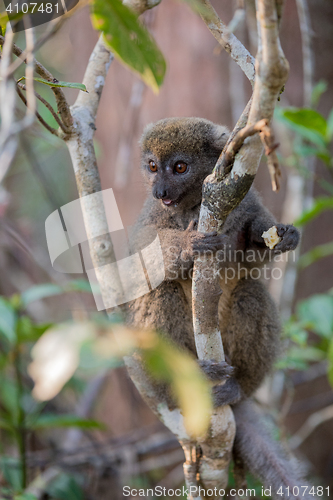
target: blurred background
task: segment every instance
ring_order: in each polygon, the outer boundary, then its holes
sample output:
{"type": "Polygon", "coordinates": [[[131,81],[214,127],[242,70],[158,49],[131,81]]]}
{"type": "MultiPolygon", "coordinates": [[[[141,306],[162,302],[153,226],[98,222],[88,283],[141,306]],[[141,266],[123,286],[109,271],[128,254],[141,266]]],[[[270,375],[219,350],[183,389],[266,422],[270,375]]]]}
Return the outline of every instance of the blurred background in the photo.
{"type": "MultiPolygon", "coordinates": [[[[217,43],[201,19],[184,3],[173,0],[163,0],[159,6],[143,15],[143,20],[155,38],[167,61],[166,78],[157,96],[141,80],[115,59],[111,65],[98,112],[95,143],[103,189],[113,188],[124,225],[129,226],[135,222],[145,199],[145,190],[139,172],[140,156],[138,142],[144,126],[161,118],[176,116],[198,116],[226,125],[232,129],[251,95],[251,87],[242,72],[217,43]]],[[[57,415],[69,413],[92,418],[104,424],[103,430],[81,428],[32,431],[25,437],[29,480],[46,471],[58,478],[41,498],[88,498],[101,500],[122,498],[122,486],[128,484],[144,488],[158,484],[172,488],[183,484],[183,453],[178,443],[148,409],[121,366],[109,369],[90,366],[87,352],[79,369],[56,397],[47,403],[45,408],[57,415]]],[[[285,325],[286,350],[276,373],[258,394],[258,400],[274,421],[279,423],[282,441],[289,441],[293,451],[305,464],[314,484],[333,487],[333,391],[329,381],[333,356],[333,294],[333,219],[331,210],[320,210],[302,221],[301,265],[281,265],[287,280],[268,285],[280,305],[285,325]]],[[[0,187],[0,295],[7,298],[20,296],[36,285],[50,283],[71,291],[28,303],[26,314],[35,332],[40,325],[92,318],[98,322],[104,322],[104,313],[97,313],[93,300],[84,285],[85,275],[63,275],[53,270],[49,259],[45,235],[45,221],[49,214],[61,206],[78,198],[74,175],[66,145],[36,123],[20,137],[20,148],[0,187]]],[[[333,105],[333,4],[331,0],[308,0],[307,27],[303,17],[305,1],[286,0],[281,29],[281,42],[290,67],[290,75],[278,107],[283,110],[291,106],[313,108],[327,120],[333,105]],[[310,40],[310,51],[304,55],[307,36],[310,40]]],[[[320,154],[312,141],[305,141],[300,130],[289,125],[281,112],[275,124],[283,177],[281,190],[277,194],[272,192],[265,160],[261,164],[255,184],[266,205],[280,222],[293,222],[313,206],[319,198],[329,198],[333,207],[332,146],[330,138],[326,140],[326,157],[320,154]]],[[[89,7],[84,7],[68,20],[55,35],[40,48],[36,56],[59,80],[81,83],[90,54],[99,36],[91,25],[89,7]]],[[[254,7],[250,0],[246,5],[246,18],[234,32],[255,56],[256,44],[254,7]]],[[[4,413],[18,410],[10,399],[11,386],[5,387],[14,367],[1,359],[0,409],[4,413]]],[[[236,4],[230,0],[214,0],[212,4],[227,25],[233,17],[236,4]]],[[[16,456],[15,447],[0,427],[1,445],[0,452],[5,456],[16,456]]],[[[0,481],[5,488],[11,482],[8,462],[2,461],[0,481]]],[[[29,363],[32,338],[22,348],[22,362],[25,367],[29,363]]],[[[52,103],[53,95],[47,87],[40,85],[37,91],[52,103]]],[[[75,102],[78,90],[64,89],[70,105],[75,102]]],[[[51,126],[57,125],[44,107],[39,111],[51,126]]],[[[23,48],[25,39],[21,32],[14,37],[17,45],[23,48]]],[[[26,374],[23,381],[30,393],[33,383],[26,374]]],[[[17,116],[23,116],[25,106],[17,102],[17,116]]],[[[43,25],[36,28],[36,36],[40,35],[47,29],[43,25]]]]}

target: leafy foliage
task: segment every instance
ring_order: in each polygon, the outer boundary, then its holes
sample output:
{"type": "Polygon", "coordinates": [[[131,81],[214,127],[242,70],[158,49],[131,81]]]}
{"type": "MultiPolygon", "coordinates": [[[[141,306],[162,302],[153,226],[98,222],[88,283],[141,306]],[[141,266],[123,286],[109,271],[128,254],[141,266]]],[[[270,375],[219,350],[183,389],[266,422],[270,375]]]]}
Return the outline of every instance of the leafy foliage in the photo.
{"type": "Polygon", "coordinates": [[[34,300],[57,294],[63,291],[56,286],[51,284],[35,287],[21,296],[15,295],[9,299],[0,296],[0,430],[2,429],[5,439],[1,439],[1,446],[16,446],[18,453],[18,458],[3,454],[0,458],[0,469],[6,484],[5,488],[0,489],[0,494],[23,500],[32,500],[36,497],[23,493],[26,483],[25,443],[27,434],[42,429],[74,427],[88,429],[102,428],[101,424],[93,420],[84,419],[73,415],[53,413],[44,413],[42,405],[34,400],[31,393],[32,386],[31,381],[27,376],[27,366],[30,361],[30,352],[32,345],[53,325],[47,324],[37,324],[24,312],[27,304],[34,300]]]}
{"type": "Polygon", "coordinates": [[[94,27],[98,30],[103,32],[105,43],[116,56],[122,62],[140,75],[144,82],[157,92],[163,81],[166,68],[166,64],[163,56],[150,34],[138,20],[136,14],[126,6],[122,4],[121,0],[95,0],[93,4],[93,10],[92,19],[94,27]]]}
{"type": "Polygon", "coordinates": [[[284,337],[293,342],[283,359],[278,362],[278,368],[302,369],[307,368],[309,362],[317,362],[327,359],[329,366],[328,374],[330,383],[333,387],[333,293],[314,295],[307,299],[299,302],[296,308],[296,312],[285,325],[284,332],[284,337]],[[310,346],[308,341],[310,332],[316,334],[315,340],[312,340],[310,346]]]}
{"type": "MultiPolygon", "coordinates": [[[[56,87],[69,88],[81,90],[81,91],[88,92],[84,84],[80,83],[70,82],[66,82],[57,80],[51,81],[46,80],[39,77],[34,77],[33,80],[39,83],[52,87],[56,87]]],[[[23,76],[16,82],[18,83],[26,78],[23,76]]]]}
{"type": "MultiPolygon", "coordinates": [[[[318,112],[313,109],[289,108],[281,108],[276,110],[276,117],[292,130],[296,132],[293,155],[289,159],[289,163],[298,168],[304,158],[314,156],[321,159],[329,174],[332,178],[333,172],[333,158],[331,154],[333,138],[333,108],[330,112],[327,119],[326,119],[318,112]]],[[[304,226],[326,211],[333,210],[333,183],[323,179],[319,179],[319,183],[327,193],[327,195],[315,198],[311,207],[303,211],[301,215],[295,222],[295,226],[304,226]]],[[[333,243],[329,242],[327,244],[321,245],[313,248],[306,254],[301,257],[299,264],[301,268],[308,266],[322,258],[333,255],[333,243]]],[[[317,102],[321,94],[326,88],[324,82],[319,82],[315,88],[313,101],[317,102]]],[[[308,176],[308,172],[300,167],[301,174],[308,176]]]]}
{"type": "MultiPolygon", "coordinates": [[[[331,291],[327,293],[314,295],[305,300],[299,302],[296,307],[296,312],[285,325],[284,332],[285,338],[292,342],[283,360],[278,363],[278,368],[305,369],[309,363],[324,360],[328,360],[328,378],[333,387],[333,295],[331,291]]],[[[293,154],[288,162],[295,167],[302,163],[303,159],[313,155],[323,162],[331,178],[333,173],[333,159],[331,154],[333,135],[333,109],[326,118],[313,109],[284,108],[277,110],[276,117],[296,133],[293,146],[293,154]]],[[[333,210],[333,183],[319,178],[320,184],[328,194],[314,199],[312,206],[304,211],[294,225],[305,226],[326,211],[333,210]]],[[[329,242],[316,246],[300,257],[298,266],[302,269],[325,257],[333,255],[333,242],[329,242]]],[[[315,106],[327,86],[324,82],[320,82],[316,85],[312,98],[312,102],[315,106]]],[[[300,172],[306,176],[310,174],[300,167],[300,172]]]]}
{"type": "MultiPolygon", "coordinates": [[[[27,306],[33,302],[74,290],[81,292],[90,292],[90,284],[82,279],[70,283],[63,287],[46,283],[32,287],[21,295],[15,295],[8,299],[0,296],[0,432],[6,436],[2,446],[17,448],[17,458],[2,454],[0,462],[0,469],[5,485],[0,491],[0,495],[27,500],[33,500],[32,496],[25,493],[26,483],[26,436],[30,433],[44,432],[50,429],[74,427],[89,430],[104,429],[99,422],[74,415],[46,411],[44,401],[52,398],[62,390],[66,390],[66,385],[77,371],[78,377],[87,380],[89,374],[119,365],[124,354],[129,355],[136,351],[140,352],[153,376],[170,384],[184,416],[186,426],[192,435],[201,434],[207,429],[212,404],[209,387],[195,360],[183,353],[154,332],[149,332],[130,330],[121,325],[117,317],[112,321],[105,319],[101,321],[70,322],[57,325],[51,324],[36,324],[26,312],[27,306]],[[37,394],[43,394],[42,401],[35,398],[37,394]],[[34,389],[27,373],[31,376],[35,384],[34,389]],[[50,393],[45,396],[45,386],[50,393]],[[36,391],[41,386],[44,392],[36,391]]],[[[74,477],[60,473],[47,490],[51,499],[68,499],[79,500],[83,498],[82,490],[74,477]]]]}

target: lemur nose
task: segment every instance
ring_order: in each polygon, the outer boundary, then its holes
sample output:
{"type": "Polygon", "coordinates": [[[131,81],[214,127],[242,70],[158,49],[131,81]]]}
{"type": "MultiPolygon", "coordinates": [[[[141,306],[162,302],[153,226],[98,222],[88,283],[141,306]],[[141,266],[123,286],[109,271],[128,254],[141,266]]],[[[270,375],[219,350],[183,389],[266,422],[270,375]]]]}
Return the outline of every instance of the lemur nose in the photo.
{"type": "Polygon", "coordinates": [[[158,189],[156,192],[156,196],[158,199],[162,199],[167,198],[167,194],[166,190],[162,188],[163,189],[158,189]]]}

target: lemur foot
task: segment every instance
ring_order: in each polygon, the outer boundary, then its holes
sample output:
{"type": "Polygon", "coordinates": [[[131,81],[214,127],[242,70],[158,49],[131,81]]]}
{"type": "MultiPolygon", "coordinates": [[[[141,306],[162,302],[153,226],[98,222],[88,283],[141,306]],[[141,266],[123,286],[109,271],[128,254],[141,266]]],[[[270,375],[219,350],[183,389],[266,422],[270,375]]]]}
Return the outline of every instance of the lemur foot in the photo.
{"type": "Polygon", "coordinates": [[[225,361],[221,362],[215,362],[211,360],[199,360],[199,364],[207,377],[211,381],[216,382],[220,381],[224,381],[232,376],[234,371],[233,367],[225,361]]]}
{"type": "Polygon", "coordinates": [[[285,252],[290,250],[294,250],[297,246],[299,242],[300,237],[299,232],[293,225],[289,225],[277,224],[277,233],[281,240],[275,247],[274,250],[278,253],[285,252]]]}

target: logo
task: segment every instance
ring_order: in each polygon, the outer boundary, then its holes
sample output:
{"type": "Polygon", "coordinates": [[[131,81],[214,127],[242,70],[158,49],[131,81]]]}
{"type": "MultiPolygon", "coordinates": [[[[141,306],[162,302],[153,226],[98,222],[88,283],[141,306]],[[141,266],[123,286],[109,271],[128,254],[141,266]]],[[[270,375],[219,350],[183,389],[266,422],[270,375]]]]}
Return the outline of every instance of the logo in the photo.
{"type": "Polygon", "coordinates": [[[35,2],[31,1],[13,0],[4,0],[6,9],[13,32],[19,32],[31,27],[39,26],[63,15],[69,11],[78,4],[79,0],[50,0],[44,1],[38,0],[35,2]],[[28,18],[28,22],[24,23],[23,16],[28,18]]]}
{"type": "MultiPolygon", "coordinates": [[[[92,289],[96,305],[99,311],[125,303],[144,295],[156,287],[164,280],[165,274],[163,257],[159,237],[156,231],[152,231],[145,235],[144,242],[145,246],[131,253],[129,241],[134,230],[128,227],[125,231],[112,188],[77,199],[67,204],[50,214],[45,223],[46,238],[51,262],[54,269],[64,273],[82,273],[86,272],[92,289]],[[90,247],[99,237],[110,233],[116,260],[100,267],[94,267],[90,254],[90,247]],[[88,237],[85,227],[83,214],[91,213],[95,207],[104,207],[107,225],[103,225],[102,218],[94,217],[94,224],[89,225],[92,232],[88,237]],[[98,278],[99,272],[110,277],[108,291],[103,298],[98,288],[98,278]],[[117,285],[119,276],[121,285],[117,285]],[[117,278],[112,281],[112,276],[117,278]]],[[[107,247],[104,253],[108,253],[107,247]]]]}

